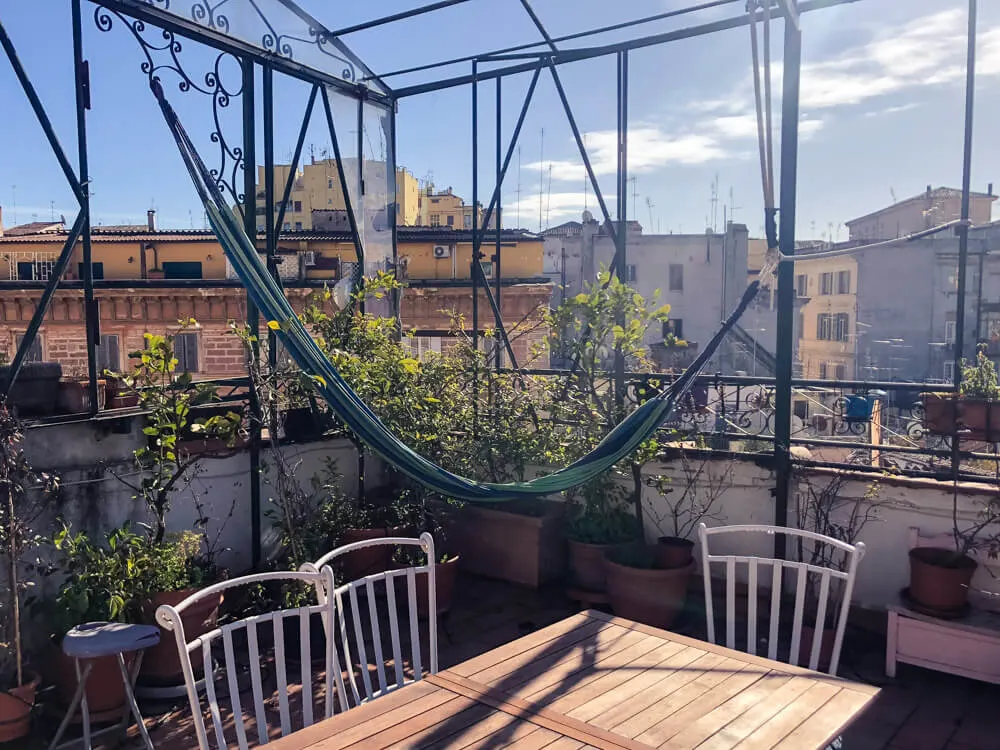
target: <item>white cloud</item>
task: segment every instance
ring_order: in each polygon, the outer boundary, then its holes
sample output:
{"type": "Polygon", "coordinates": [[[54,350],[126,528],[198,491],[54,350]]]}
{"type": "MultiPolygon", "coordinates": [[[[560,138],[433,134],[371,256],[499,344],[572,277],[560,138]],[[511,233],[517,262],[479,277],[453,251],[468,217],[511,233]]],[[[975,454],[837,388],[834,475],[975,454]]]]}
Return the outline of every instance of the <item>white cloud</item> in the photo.
{"type": "MultiPolygon", "coordinates": [[[[543,193],[541,201],[543,226],[553,226],[569,220],[579,220],[585,207],[591,211],[595,217],[601,220],[601,213],[593,192],[554,192],[550,194],[543,193]]],[[[537,193],[530,195],[522,195],[521,199],[505,206],[505,215],[510,222],[517,223],[526,228],[537,228],[539,213],[539,197],[537,193]]],[[[616,197],[614,193],[603,196],[613,214],[616,197]]]]}
{"type": "MultiPolygon", "coordinates": [[[[830,108],[861,103],[869,99],[929,85],[939,85],[962,82],[965,76],[966,20],[964,11],[953,9],[917,18],[902,27],[882,30],[866,44],[847,49],[840,55],[831,59],[802,65],[801,107],[813,109],[830,108]]],[[[977,73],[979,77],[1000,75],[1000,27],[981,31],[979,36],[977,73]]]]}

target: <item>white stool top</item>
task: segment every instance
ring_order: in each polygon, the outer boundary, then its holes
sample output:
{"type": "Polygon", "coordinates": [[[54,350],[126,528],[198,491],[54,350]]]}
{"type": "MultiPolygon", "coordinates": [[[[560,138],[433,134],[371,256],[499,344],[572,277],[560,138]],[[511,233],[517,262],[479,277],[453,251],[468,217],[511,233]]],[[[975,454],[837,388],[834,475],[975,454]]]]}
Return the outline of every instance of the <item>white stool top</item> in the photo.
{"type": "Polygon", "coordinates": [[[65,636],[62,643],[62,650],[68,656],[76,658],[95,658],[114,655],[120,653],[145,649],[158,644],[160,637],[159,626],[104,622],[90,622],[72,628],[65,636]]]}

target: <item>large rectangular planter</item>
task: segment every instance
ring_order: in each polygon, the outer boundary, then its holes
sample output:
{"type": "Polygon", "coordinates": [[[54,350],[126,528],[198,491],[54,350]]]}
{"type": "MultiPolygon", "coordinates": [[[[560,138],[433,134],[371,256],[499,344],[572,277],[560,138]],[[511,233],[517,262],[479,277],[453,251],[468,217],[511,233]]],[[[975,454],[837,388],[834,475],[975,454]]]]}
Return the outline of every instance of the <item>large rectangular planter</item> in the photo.
{"type": "Polygon", "coordinates": [[[960,439],[984,442],[1000,442],[1000,401],[992,401],[962,397],[956,398],[949,394],[925,393],[923,399],[925,427],[929,433],[939,435],[953,435],[957,427],[960,439]]]}
{"type": "Polygon", "coordinates": [[[536,588],[541,585],[562,578],[565,572],[567,555],[564,531],[564,503],[545,501],[545,513],[539,517],[501,511],[469,504],[457,513],[450,531],[450,544],[459,556],[459,565],[463,571],[536,588]]]}

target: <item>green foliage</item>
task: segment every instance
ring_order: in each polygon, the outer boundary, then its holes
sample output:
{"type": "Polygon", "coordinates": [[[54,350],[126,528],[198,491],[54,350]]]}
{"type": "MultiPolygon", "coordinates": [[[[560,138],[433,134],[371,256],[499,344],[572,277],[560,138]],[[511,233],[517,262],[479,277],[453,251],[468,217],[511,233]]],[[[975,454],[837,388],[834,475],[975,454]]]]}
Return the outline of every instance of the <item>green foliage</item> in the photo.
{"type": "Polygon", "coordinates": [[[21,597],[28,584],[18,575],[28,552],[38,546],[43,539],[33,530],[34,523],[43,510],[46,500],[58,491],[58,478],[54,475],[33,470],[22,449],[23,427],[4,402],[0,401],[0,551],[4,558],[6,575],[7,613],[2,619],[2,632],[0,636],[0,682],[9,686],[20,685],[23,681],[23,660],[21,630],[21,597]]]}
{"type": "MultiPolygon", "coordinates": [[[[241,430],[241,417],[234,410],[199,420],[192,415],[192,408],[218,400],[212,384],[194,382],[189,372],[177,372],[178,361],[174,353],[174,336],[145,333],[145,349],[129,353],[133,363],[133,371],[123,377],[124,384],[139,394],[140,406],[148,412],[144,433],[148,439],[146,445],[135,451],[135,459],[141,478],[137,485],[126,482],[147,505],[153,518],[152,540],[154,544],[163,543],[166,533],[166,521],[172,494],[200,461],[200,454],[191,454],[183,441],[195,436],[222,440],[232,445],[241,430]]],[[[198,325],[194,319],[179,322],[181,331],[198,325]]]]}
{"type": "Polygon", "coordinates": [[[975,364],[969,364],[966,360],[962,359],[962,380],[960,386],[961,395],[971,398],[986,400],[995,400],[1000,399],[1000,385],[998,385],[998,376],[994,363],[986,354],[984,347],[977,351],[975,364]]]}
{"type": "MultiPolygon", "coordinates": [[[[548,320],[554,339],[552,347],[577,364],[576,372],[552,383],[547,398],[547,411],[559,429],[559,439],[565,459],[577,460],[590,451],[610,431],[625,420],[634,405],[616,383],[612,371],[616,360],[633,372],[653,371],[644,341],[651,328],[658,327],[669,319],[670,305],[660,305],[658,293],[647,299],[606,271],[601,271],[595,284],[586,286],[581,294],[565,299],[550,315],[548,320]]],[[[622,497],[612,501],[596,500],[603,493],[584,488],[582,504],[571,516],[571,533],[574,537],[609,538],[625,531],[629,524],[622,515],[622,497]]],[[[619,464],[611,473],[631,486],[633,536],[641,536],[644,523],[642,503],[642,466],[657,456],[662,446],[658,437],[654,436],[642,444],[635,454],[619,464]]],[[[667,344],[684,345],[671,336],[667,344]]],[[[651,381],[652,388],[661,385],[651,381]]],[[[609,476],[606,486],[613,484],[609,476]]]]}
{"type": "Polygon", "coordinates": [[[610,475],[606,474],[566,494],[569,507],[567,522],[567,534],[572,540],[592,544],[616,544],[635,539],[639,532],[637,519],[627,503],[628,491],[610,475]]]}

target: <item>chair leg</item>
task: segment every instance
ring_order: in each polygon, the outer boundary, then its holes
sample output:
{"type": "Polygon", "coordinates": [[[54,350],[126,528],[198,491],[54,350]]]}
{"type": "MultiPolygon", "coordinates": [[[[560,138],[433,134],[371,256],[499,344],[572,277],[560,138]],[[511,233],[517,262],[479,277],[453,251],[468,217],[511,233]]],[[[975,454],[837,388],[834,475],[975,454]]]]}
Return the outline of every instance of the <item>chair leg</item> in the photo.
{"type": "Polygon", "coordinates": [[[75,667],[78,681],[78,685],[65,715],[48,749],[55,750],[58,746],[61,739],[78,705],[81,706],[81,711],[84,727],[83,741],[87,750],[91,748],[90,738],[89,713],[87,707],[85,690],[92,668],[92,662],[88,660],[81,675],[79,660],[75,660],[75,667]]]}
{"type": "Polygon", "coordinates": [[[129,710],[136,719],[139,732],[148,750],[154,750],[152,743],[135,698],[132,686],[134,678],[138,673],[141,663],[143,652],[139,651],[131,675],[125,665],[123,654],[119,652],[117,656],[118,663],[122,677],[127,702],[126,714],[123,718],[123,734],[127,732],[129,726],[128,715],[129,710]]]}

